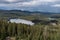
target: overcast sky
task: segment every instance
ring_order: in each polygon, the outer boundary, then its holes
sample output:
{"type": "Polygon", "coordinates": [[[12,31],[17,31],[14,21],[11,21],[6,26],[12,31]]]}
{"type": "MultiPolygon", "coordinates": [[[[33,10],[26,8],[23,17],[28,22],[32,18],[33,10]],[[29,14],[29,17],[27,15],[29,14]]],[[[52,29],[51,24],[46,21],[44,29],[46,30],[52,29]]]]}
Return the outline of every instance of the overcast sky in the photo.
{"type": "Polygon", "coordinates": [[[7,10],[5,9],[11,10],[12,9],[25,10],[34,11],[38,11],[51,12],[60,12],[60,0],[0,0],[0,9],[4,9],[7,10]]]}

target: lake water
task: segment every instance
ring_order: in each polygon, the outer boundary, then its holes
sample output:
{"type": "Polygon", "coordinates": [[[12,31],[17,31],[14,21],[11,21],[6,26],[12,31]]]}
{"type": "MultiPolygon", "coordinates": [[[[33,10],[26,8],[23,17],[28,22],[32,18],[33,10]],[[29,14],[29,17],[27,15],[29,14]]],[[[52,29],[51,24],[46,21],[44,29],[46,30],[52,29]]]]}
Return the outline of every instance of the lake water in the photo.
{"type": "Polygon", "coordinates": [[[10,19],[9,21],[12,23],[20,23],[29,25],[33,25],[35,24],[31,21],[22,19],[10,19]]]}

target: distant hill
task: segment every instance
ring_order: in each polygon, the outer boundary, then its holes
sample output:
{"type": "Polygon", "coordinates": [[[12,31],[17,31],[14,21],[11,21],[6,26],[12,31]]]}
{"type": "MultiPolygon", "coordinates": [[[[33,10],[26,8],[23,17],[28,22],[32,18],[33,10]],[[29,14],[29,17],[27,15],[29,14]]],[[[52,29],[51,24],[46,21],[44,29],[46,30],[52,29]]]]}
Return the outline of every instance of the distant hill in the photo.
{"type": "Polygon", "coordinates": [[[37,16],[41,15],[49,17],[54,16],[54,15],[57,16],[59,15],[60,17],[60,13],[57,13],[45,12],[33,11],[35,12],[28,11],[16,10],[0,10],[0,17],[12,17],[12,16],[16,17],[19,16],[17,17],[24,16],[34,15],[33,16],[39,15],[37,16]]]}

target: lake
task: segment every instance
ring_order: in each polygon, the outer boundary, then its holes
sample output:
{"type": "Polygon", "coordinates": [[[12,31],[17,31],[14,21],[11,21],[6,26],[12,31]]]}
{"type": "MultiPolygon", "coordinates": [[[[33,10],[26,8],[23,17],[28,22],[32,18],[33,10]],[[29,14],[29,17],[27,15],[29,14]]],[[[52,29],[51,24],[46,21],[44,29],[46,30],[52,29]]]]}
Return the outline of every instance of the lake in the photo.
{"type": "Polygon", "coordinates": [[[29,25],[33,25],[35,24],[31,21],[23,19],[10,19],[9,22],[14,23],[20,23],[29,25]]]}

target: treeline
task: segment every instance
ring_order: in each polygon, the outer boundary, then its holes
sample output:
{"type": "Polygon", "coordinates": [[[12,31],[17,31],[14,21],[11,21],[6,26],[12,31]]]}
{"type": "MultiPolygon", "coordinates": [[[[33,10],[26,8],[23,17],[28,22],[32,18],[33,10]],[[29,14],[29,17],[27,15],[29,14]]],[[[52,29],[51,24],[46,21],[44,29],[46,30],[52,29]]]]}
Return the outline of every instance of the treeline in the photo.
{"type": "Polygon", "coordinates": [[[59,36],[59,27],[57,25],[57,27],[50,25],[52,26],[44,25],[40,25],[40,24],[32,26],[23,24],[10,23],[9,23],[6,21],[4,21],[0,20],[0,40],[7,40],[8,37],[13,38],[15,39],[13,40],[59,40],[60,39],[59,36]],[[56,29],[54,30],[49,30],[51,29],[56,29]]]}

